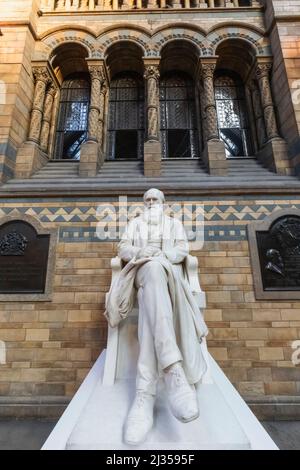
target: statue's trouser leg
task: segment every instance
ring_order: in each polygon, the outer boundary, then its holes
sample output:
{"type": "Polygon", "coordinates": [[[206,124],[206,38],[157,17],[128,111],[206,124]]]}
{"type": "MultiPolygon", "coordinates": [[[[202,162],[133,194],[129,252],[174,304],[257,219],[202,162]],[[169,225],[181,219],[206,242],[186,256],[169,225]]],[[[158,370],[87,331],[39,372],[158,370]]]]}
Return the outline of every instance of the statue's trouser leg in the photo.
{"type": "Polygon", "coordinates": [[[145,391],[152,394],[156,394],[156,385],[158,373],[157,368],[157,362],[163,370],[172,364],[182,360],[182,356],[176,342],[173,320],[173,312],[168,287],[167,275],[161,264],[155,261],[150,261],[139,269],[136,278],[136,287],[138,288],[139,318],[138,334],[140,350],[137,367],[137,389],[145,391]]]}

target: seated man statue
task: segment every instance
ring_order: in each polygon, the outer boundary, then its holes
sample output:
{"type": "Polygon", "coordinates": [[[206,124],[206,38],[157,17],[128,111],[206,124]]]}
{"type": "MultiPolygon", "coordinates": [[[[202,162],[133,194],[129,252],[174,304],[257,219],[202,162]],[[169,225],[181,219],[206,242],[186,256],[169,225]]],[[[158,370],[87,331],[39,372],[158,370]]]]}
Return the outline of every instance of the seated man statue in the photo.
{"type": "Polygon", "coordinates": [[[159,370],[162,374],[171,411],[176,418],[185,423],[196,419],[199,415],[195,384],[200,381],[207,367],[200,345],[202,338],[207,335],[208,331],[191,289],[184,271],[184,261],[189,251],[187,238],[182,224],[179,220],[164,214],[164,194],[156,189],[149,189],[144,196],[144,212],[129,223],[118,247],[119,256],[126,264],[109,292],[105,314],[111,326],[116,326],[132,309],[137,294],[139,307],[138,328],[139,351],[136,382],[136,395],[125,424],[124,439],[127,444],[137,445],[143,442],[153,425],[153,412],[159,370]]]}

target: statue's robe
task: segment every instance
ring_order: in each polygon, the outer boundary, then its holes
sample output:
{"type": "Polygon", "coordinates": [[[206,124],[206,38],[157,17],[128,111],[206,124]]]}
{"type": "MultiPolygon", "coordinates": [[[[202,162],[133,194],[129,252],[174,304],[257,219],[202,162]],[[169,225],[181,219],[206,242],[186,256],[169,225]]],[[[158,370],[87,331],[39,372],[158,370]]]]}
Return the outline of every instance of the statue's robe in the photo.
{"type": "MultiPolygon", "coordinates": [[[[167,275],[168,283],[168,289],[162,295],[170,296],[172,306],[174,326],[177,343],[183,359],[183,367],[189,382],[193,384],[197,383],[206,371],[207,367],[200,344],[202,340],[208,333],[202,314],[194,298],[188,279],[188,274],[185,269],[184,261],[189,252],[188,243],[183,226],[179,220],[163,215],[162,232],[162,250],[163,256],[157,256],[146,258],[136,259],[139,251],[148,245],[148,226],[142,215],[130,221],[118,247],[118,252],[121,259],[127,263],[112,285],[107,299],[105,315],[112,327],[117,326],[119,322],[127,316],[135,304],[137,291],[135,281],[138,269],[146,263],[154,260],[162,265],[167,275]]],[[[161,279],[157,279],[158,284],[161,279]]]]}

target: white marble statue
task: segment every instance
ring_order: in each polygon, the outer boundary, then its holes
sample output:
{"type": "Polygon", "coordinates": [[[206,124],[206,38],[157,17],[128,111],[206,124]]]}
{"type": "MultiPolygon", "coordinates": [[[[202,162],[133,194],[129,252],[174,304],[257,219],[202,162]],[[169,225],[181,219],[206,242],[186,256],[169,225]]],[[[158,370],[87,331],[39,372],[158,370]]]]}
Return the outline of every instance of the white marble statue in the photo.
{"type": "Polygon", "coordinates": [[[136,395],[124,426],[124,441],[131,445],[137,445],[143,442],[153,425],[153,410],[155,402],[157,381],[160,372],[162,373],[171,411],[178,420],[186,423],[198,418],[199,414],[195,384],[200,381],[207,367],[200,345],[203,337],[207,335],[208,331],[193,295],[185,271],[183,262],[189,251],[188,243],[182,223],[178,220],[164,214],[165,195],[157,189],[149,189],[144,196],[144,212],[129,223],[118,247],[120,258],[127,263],[112,286],[108,296],[105,314],[111,326],[116,326],[132,310],[137,294],[139,307],[138,329],[139,351],[136,382],[136,395]]]}

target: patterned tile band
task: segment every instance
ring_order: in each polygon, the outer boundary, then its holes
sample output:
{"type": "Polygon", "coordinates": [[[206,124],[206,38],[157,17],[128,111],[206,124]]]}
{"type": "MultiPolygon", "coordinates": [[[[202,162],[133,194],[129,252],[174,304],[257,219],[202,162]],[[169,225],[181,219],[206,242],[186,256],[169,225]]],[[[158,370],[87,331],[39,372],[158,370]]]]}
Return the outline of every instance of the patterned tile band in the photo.
{"type": "MultiPolygon", "coordinates": [[[[19,214],[33,216],[46,225],[55,223],[59,228],[59,239],[65,243],[72,242],[81,242],[118,241],[119,235],[115,228],[120,221],[121,231],[126,223],[127,219],[139,214],[143,208],[140,198],[128,198],[128,210],[126,205],[127,201],[122,200],[119,206],[117,197],[109,200],[105,199],[92,200],[87,203],[76,200],[55,201],[33,200],[31,206],[28,200],[20,202],[7,202],[0,207],[0,218],[9,215],[17,218],[19,214]],[[103,227],[104,232],[111,231],[109,240],[102,236],[102,240],[97,237],[96,228],[97,224],[103,227]]],[[[201,201],[189,198],[182,204],[180,200],[174,199],[168,203],[175,217],[182,215],[187,232],[196,232],[197,228],[197,222],[204,220],[204,237],[206,241],[231,240],[246,240],[246,226],[250,221],[261,220],[273,212],[281,209],[292,208],[300,208],[300,199],[294,200],[283,197],[275,201],[267,198],[260,201],[248,196],[246,200],[236,198],[228,201],[224,198],[221,203],[210,198],[201,201]]]]}

